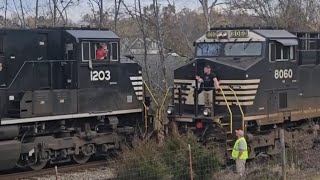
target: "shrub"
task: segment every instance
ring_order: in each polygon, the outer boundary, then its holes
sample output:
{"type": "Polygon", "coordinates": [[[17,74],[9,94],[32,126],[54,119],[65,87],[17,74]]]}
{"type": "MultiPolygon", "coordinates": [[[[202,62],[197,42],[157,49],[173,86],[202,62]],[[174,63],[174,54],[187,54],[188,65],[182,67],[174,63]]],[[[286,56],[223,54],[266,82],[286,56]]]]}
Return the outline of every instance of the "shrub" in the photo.
{"type": "Polygon", "coordinates": [[[118,170],[118,179],[190,179],[190,169],[188,145],[189,143],[191,147],[193,171],[194,179],[212,179],[212,174],[220,168],[220,164],[215,156],[214,150],[209,150],[197,142],[196,136],[189,135],[185,136],[176,135],[166,139],[161,146],[153,142],[144,143],[140,142],[136,143],[133,147],[127,149],[120,155],[121,159],[118,170]]]}

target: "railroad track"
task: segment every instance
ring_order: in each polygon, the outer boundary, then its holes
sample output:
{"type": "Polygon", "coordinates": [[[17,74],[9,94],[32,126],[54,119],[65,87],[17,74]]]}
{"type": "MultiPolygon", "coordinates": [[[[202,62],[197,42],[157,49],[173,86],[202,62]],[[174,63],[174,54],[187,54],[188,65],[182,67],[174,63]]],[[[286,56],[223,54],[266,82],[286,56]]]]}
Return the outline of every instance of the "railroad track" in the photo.
{"type": "MultiPolygon", "coordinates": [[[[51,167],[40,170],[26,171],[22,172],[18,172],[7,174],[0,175],[0,180],[11,180],[28,179],[32,179],[33,177],[37,177],[47,175],[54,175],[56,174],[55,167],[51,167]]],[[[103,160],[99,161],[89,162],[85,164],[76,164],[60,166],[57,167],[58,171],[58,174],[63,173],[71,172],[75,172],[91,168],[94,168],[108,165],[110,163],[106,160],[103,160]]]]}

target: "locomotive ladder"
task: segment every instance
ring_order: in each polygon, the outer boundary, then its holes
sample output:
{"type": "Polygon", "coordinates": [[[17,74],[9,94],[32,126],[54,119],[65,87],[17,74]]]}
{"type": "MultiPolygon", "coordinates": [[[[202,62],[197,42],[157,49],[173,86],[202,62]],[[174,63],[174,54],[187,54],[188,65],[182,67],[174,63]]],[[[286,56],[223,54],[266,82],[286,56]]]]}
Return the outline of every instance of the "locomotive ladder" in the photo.
{"type": "MultiPolygon", "coordinates": [[[[224,119],[221,125],[226,132],[226,137],[227,155],[230,157],[233,147],[234,140],[233,131],[233,120],[235,119],[230,107],[231,104],[232,106],[232,103],[229,103],[227,99],[222,88],[220,88],[220,90],[222,94],[227,107],[229,112],[229,119],[224,119]]],[[[241,113],[241,128],[244,132],[245,131],[244,126],[244,113],[240,103],[237,95],[235,91],[230,87],[229,86],[229,90],[231,90],[236,100],[238,106],[241,113]]]]}

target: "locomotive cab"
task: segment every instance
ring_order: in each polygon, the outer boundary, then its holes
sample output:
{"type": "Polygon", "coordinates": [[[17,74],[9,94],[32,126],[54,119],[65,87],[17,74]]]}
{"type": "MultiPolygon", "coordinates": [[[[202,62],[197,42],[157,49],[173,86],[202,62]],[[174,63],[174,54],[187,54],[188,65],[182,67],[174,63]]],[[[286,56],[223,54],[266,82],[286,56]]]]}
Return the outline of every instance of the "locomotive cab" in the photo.
{"type": "Polygon", "coordinates": [[[301,76],[300,70],[298,70],[299,62],[302,57],[299,48],[298,37],[293,33],[280,29],[228,28],[219,28],[210,30],[195,42],[195,59],[178,68],[174,72],[174,87],[172,91],[173,96],[168,111],[168,115],[169,119],[176,122],[181,130],[191,130],[198,134],[205,144],[212,140],[226,142],[228,151],[231,152],[233,144],[235,130],[240,129],[244,130],[249,138],[251,148],[250,157],[254,157],[261,151],[261,147],[274,146],[269,150],[271,154],[278,152],[275,141],[276,132],[272,131],[267,135],[259,136],[260,140],[254,138],[256,134],[279,123],[298,120],[301,116],[292,112],[299,110],[299,91],[300,87],[299,80],[301,76]],[[210,64],[213,73],[215,73],[220,83],[220,89],[211,89],[211,107],[205,106],[206,97],[201,89],[201,83],[198,83],[194,76],[200,76],[203,72],[205,64],[210,64]],[[267,141],[263,144],[259,144],[262,137],[267,141]]]}

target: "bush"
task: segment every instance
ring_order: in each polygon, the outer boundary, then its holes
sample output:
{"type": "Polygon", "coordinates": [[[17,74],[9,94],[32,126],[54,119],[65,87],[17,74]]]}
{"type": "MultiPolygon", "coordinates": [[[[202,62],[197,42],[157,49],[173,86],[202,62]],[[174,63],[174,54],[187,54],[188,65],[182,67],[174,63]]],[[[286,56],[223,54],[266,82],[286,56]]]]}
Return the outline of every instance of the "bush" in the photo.
{"type": "Polygon", "coordinates": [[[196,137],[190,135],[184,136],[176,135],[165,140],[161,146],[153,142],[144,143],[140,142],[135,143],[134,147],[124,150],[120,157],[121,157],[121,161],[119,162],[118,175],[118,179],[190,179],[190,169],[188,145],[189,143],[191,147],[193,171],[194,179],[212,179],[212,174],[220,168],[220,164],[212,150],[207,149],[197,142],[196,137]]]}

